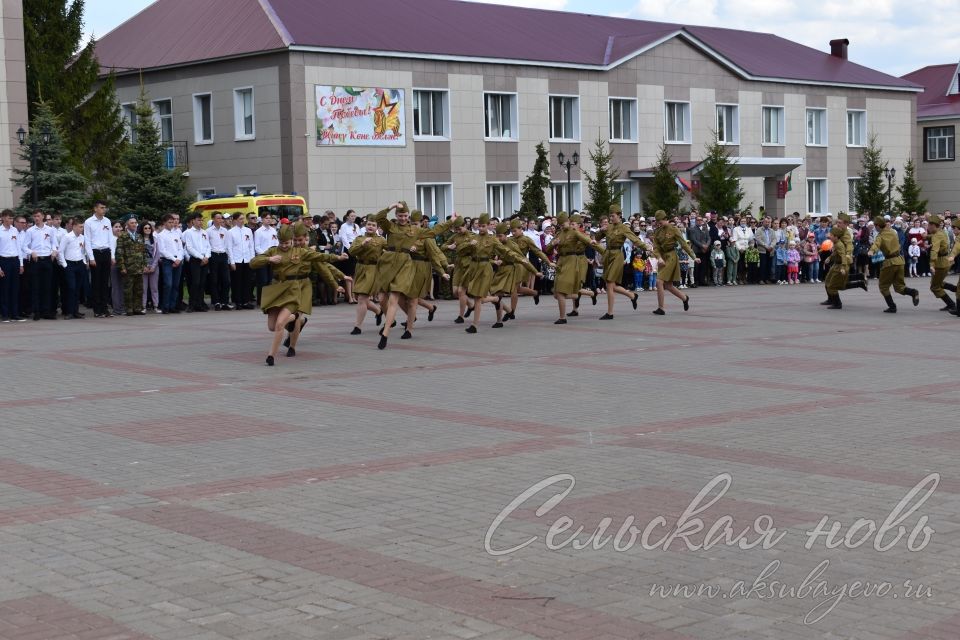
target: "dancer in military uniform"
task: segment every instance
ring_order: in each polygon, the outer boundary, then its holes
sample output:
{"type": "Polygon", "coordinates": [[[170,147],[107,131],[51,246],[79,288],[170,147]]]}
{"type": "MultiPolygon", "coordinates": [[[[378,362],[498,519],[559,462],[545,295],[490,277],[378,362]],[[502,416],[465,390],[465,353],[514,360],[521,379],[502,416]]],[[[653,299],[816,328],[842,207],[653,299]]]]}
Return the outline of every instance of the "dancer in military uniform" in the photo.
{"type": "MultiPolygon", "coordinates": [[[[507,245],[514,248],[525,259],[529,253],[538,257],[542,265],[552,267],[556,266],[532,239],[523,233],[523,225],[520,219],[514,219],[509,223],[510,234],[507,238],[507,245]]],[[[519,293],[532,296],[535,305],[538,305],[540,296],[537,290],[525,286],[528,277],[525,269],[514,268],[514,284],[510,293],[511,301],[509,311],[504,316],[505,320],[514,319],[519,300],[519,293]]]]}
{"type": "Polygon", "coordinates": [[[351,335],[361,335],[361,326],[368,310],[375,312],[376,325],[379,326],[382,319],[382,308],[373,301],[379,292],[375,288],[377,277],[377,263],[385,245],[386,240],[377,234],[377,223],[374,215],[369,215],[366,220],[364,235],[357,237],[349,248],[349,252],[356,262],[355,276],[353,290],[358,299],[356,319],[351,335]]]}
{"type": "Polygon", "coordinates": [[[930,290],[935,296],[943,301],[946,305],[940,310],[953,311],[956,307],[954,300],[946,293],[945,280],[949,273],[950,265],[948,259],[950,254],[948,237],[943,228],[943,221],[938,215],[931,215],[928,219],[928,230],[930,246],[930,265],[933,270],[933,274],[930,284],[930,290]]]}
{"type": "MultiPolygon", "coordinates": [[[[664,290],[668,291],[683,302],[684,311],[689,310],[689,295],[682,294],[676,287],[674,283],[680,280],[680,268],[676,250],[678,243],[689,256],[696,255],[679,230],[668,220],[667,215],[662,209],[655,212],[657,227],[652,236],[654,255],[658,260],[657,296],[658,308],[651,313],[658,315],[665,315],[664,304],[665,297],[664,290]]],[[[700,262],[700,258],[695,258],[696,263],[700,262]]]]}
{"type": "MultiPolygon", "coordinates": [[[[956,240],[952,251],[947,258],[947,262],[948,266],[953,264],[960,253],[960,217],[956,217],[953,221],[952,225],[955,231],[956,240]]],[[[945,283],[944,288],[955,293],[960,285],[959,279],[957,285],[945,283]]],[[[958,297],[958,302],[950,313],[960,317],[960,297],[958,297]]]]}
{"type": "Polygon", "coordinates": [[[603,257],[603,274],[606,286],[607,298],[607,313],[600,317],[601,320],[610,320],[614,318],[615,295],[619,293],[630,298],[634,310],[637,309],[638,292],[631,292],[619,285],[623,274],[625,258],[623,251],[624,241],[629,239],[635,246],[644,244],[642,240],[631,231],[629,227],[622,222],[622,214],[620,205],[612,204],[609,210],[609,222],[596,236],[598,241],[606,237],[606,247],[603,257]]]}
{"type": "Polygon", "coordinates": [[[824,280],[825,289],[827,294],[827,309],[842,309],[842,303],[838,292],[844,289],[847,281],[848,261],[849,255],[847,245],[843,240],[846,230],[834,225],[830,231],[830,235],[833,239],[833,247],[831,255],[827,258],[830,267],[824,280]]]}
{"type": "MultiPolygon", "coordinates": [[[[510,227],[508,223],[502,222],[496,226],[496,238],[504,246],[510,257],[500,259],[490,287],[491,293],[496,296],[512,296],[515,292],[519,280],[526,280],[528,274],[539,275],[535,268],[528,261],[525,253],[521,253],[515,244],[509,241],[508,231],[510,227]]],[[[492,328],[501,328],[504,321],[515,318],[512,312],[505,312],[505,305],[501,304],[497,308],[497,320],[492,328]]]]}
{"type": "Polygon", "coordinates": [[[459,305],[459,313],[454,322],[461,325],[472,311],[466,291],[463,285],[463,277],[470,265],[470,261],[467,256],[459,252],[459,246],[473,238],[475,234],[468,232],[462,217],[455,227],[455,233],[444,243],[444,248],[454,253],[454,269],[452,279],[452,294],[457,297],[459,305]]]}
{"type": "MultiPolygon", "coordinates": [[[[597,246],[593,240],[573,227],[574,222],[579,223],[580,218],[576,213],[572,220],[564,211],[557,214],[557,223],[560,228],[557,235],[544,250],[549,255],[556,247],[559,255],[556,265],[556,272],[554,284],[554,296],[558,303],[560,318],[553,323],[559,325],[566,324],[566,299],[578,300],[583,293],[590,296],[596,305],[596,292],[581,288],[586,277],[587,267],[585,249],[589,246],[597,246]]],[[[575,309],[570,315],[579,315],[575,309]]]]}
{"type": "Polygon", "coordinates": [[[123,292],[126,315],[146,315],[143,306],[143,273],[147,265],[147,251],[143,238],[137,231],[138,226],[136,217],[131,215],[126,221],[126,229],[118,236],[115,254],[115,260],[118,268],[123,277],[123,292]]]}
{"type": "MultiPolygon", "coordinates": [[[[433,237],[427,237],[410,253],[414,263],[415,277],[415,286],[417,290],[417,305],[428,309],[428,321],[432,322],[437,309],[437,304],[429,304],[426,298],[429,293],[432,280],[432,269],[437,271],[444,279],[449,279],[447,259],[439,249],[433,237]]],[[[414,209],[411,213],[411,223],[419,225],[422,219],[422,212],[414,209]]],[[[407,316],[407,330],[404,335],[412,330],[415,318],[407,316]]]]}
{"type": "Polygon", "coordinates": [[[912,297],[914,307],[919,305],[919,292],[915,289],[906,287],[904,280],[904,259],[901,253],[901,248],[898,233],[888,226],[884,217],[876,216],[873,221],[876,228],[879,232],[868,252],[868,256],[873,257],[878,251],[882,252],[884,257],[879,276],[879,288],[882,295],[887,304],[886,313],[897,313],[897,307],[890,293],[891,285],[897,293],[902,295],[912,297]]]}

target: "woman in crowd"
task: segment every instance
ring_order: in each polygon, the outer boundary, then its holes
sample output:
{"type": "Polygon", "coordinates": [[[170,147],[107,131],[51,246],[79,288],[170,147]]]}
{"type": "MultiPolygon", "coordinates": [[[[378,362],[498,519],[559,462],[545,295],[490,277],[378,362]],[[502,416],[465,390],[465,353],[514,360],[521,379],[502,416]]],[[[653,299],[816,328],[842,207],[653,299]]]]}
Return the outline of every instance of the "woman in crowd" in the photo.
{"type": "Polygon", "coordinates": [[[143,222],[140,226],[139,233],[143,238],[147,256],[147,260],[143,275],[143,308],[159,313],[159,265],[160,255],[154,237],[154,228],[152,222],[143,222]]]}
{"type": "MultiPolygon", "coordinates": [[[[110,277],[111,303],[114,315],[124,315],[125,311],[123,299],[123,277],[120,271],[120,267],[116,264],[111,267],[110,277]]],[[[112,229],[111,248],[115,255],[117,240],[123,231],[123,225],[119,220],[113,222],[112,229]]]]}

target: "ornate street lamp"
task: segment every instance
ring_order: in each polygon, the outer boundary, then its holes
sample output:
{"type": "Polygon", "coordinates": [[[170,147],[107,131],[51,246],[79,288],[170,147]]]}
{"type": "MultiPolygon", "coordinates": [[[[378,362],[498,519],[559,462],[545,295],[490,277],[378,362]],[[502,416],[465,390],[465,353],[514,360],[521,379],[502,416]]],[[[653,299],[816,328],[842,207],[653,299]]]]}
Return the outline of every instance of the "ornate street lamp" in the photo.
{"type": "Polygon", "coordinates": [[[562,151],[558,155],[558,159],[561,167],[565,168],[567,177],[567,205],[568,213],[572,213],[572,196],[571,173],[571,167],[578,165],[579,159],[579,154],[575,151],[569,160],[562,151]]]}
{"type": "Polygon", "coordinates": [[[892,214],[892,184],[896,174],[895,168],[889,167],[884,169],[884,173],[888,182],[888,213],[892,214]]]}
{"type": "MultiPolygon", "coordinates": [[[[41,130],[40,141],[32,140],[28,143],[30,154],[30,169],[32,184],[32,200],[34,209],[38,204],[37,157],[39,148],[49,145],[52,133],[49,125],[45,124],[41,130]]],[[[19,144],[22,148],[26,142],[27,133],[21,125],[16,132],[19,144]]]]}

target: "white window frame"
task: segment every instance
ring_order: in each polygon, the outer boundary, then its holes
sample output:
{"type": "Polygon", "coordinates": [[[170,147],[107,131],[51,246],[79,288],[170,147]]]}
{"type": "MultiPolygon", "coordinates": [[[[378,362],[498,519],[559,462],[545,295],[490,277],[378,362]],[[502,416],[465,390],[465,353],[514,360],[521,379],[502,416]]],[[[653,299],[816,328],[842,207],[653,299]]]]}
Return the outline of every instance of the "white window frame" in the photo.
{"type": "Polygon", "coordinates": [[[558,94],[548,94],[548,103],[550,136],[548,141],[553,142],[575,143],[580,142],[580,97],[576,95],[558,94]],[[572,100],[572,105],[570,112],[571,121],[569,124],[571,131],[564,130],[560,133],[572,135],[555,136],[554,126],[555,102],[558,102],[564,106],[563,111],[563,126],[565,130],[567,126],[565,105],[567,100],[572,100]]]}
{"type": "Polygon", "coordinates": [[[193,93],[194,138],[194,145],[196,146],[213,144],[214,138],[213,105],[211,92],[193,93]],[[202,137],[202,123],[201,98],[209,97],[209,111],[210,136],[207,140],[202,137]]]}
{"type": "MultiPolygon", "coordinates": [[[[638,99],[625,97],[608,97],[608,104],[609,130],[609,143],[636,143],[638,139],[638,99]],[[629,104],[629,116],[627,122],[630,129],[630,137],[615,137],[614,124],[614,102],[625,103],[629,104]]],[[[623,114],[621,108],[621,124],[623,121],[623,114]]],[[[621,135],[623,127],[621,126],[621,135]]]]}
{"type": "Polygon", "coordinates": [[[443,221],[449,219],[454,211],[453,204],[453,195],[452,182],[440,183],[432,182],[430,183],[416,183],[416,195],[417,209],[421,210],[425,218],[429,217],[436,213],[437,193],[437,188],[442,189],[444,206],[446,209],[442,218],[438,215],[438,221],[443,221]],[[421,189],[433,189],[431,206],[427,207],[423,201],[421,189]]]}
{"type": "Polygon", "coordinates": [[[622,211],[622,216],[625,220],[634,214],[642,212],[642,203],[639,191],[639,183],[635,180],[618,180],[614,183],[622,189],[618,200],[622,211]]]}
{"type": "Polygon", "coordinates": [[[155,99],[151,103],[154,121],[158,129],[161,144],[173,142],[176,138],[173,115],[173,101],[171,97],[155,99]],[[170,140],[163,140],[163,119],[169,119],[170,131],[170,140]],[[170,113],[161,117],[157,105],[165,102],[170,105],[170,113]]]}
{"type": "Polygon", "coordinates": [[[784,105],[761,105],[761,146],[782,147],[786,145],[785,126],[785,118],[786,114],[784,105]],[[765,141],[766,128],[764,121],[764,114],[768,109],[779,111],[778,141],[765,141]]]}
{"type": "Polygon", "coordinates": [[[233,88],[233,96],[235,135],[234,140],[241,141],[256,140],[256,117],[255,96],[256,94],[254,86],[247,86],[233,88]],[[246,91],[250,91],[251,98],[250,103],[251,111],[250,115],[251,123],[251,133],[246,133],[244,119],[242,95],[246,91]]]}
{"type": "Polygon", "coordinates": [[[847,147],[854,148],[861,148],[867,146],[867,113],[865,109],[847,109],[846,114],[846,121],[847,147]],[[852,133],[850,118],[851,114],[862,114],[859,121],[858,134],[860,138],[859,142],[852,142],[852,133]]]}
{"type": "MultiPolygon", "coordinates": [[[[510,142],[519,142],[519,101],[517,92],[489,91],[483,92],[484,132],[484,141],[510,142]],[[512,123],[511,135],[507,137],[500,137],[487,135],[490,123],[488,108],[489,96],[494,96],[509,97],[510,105],[510,115],[512,123]]],[[[500,129],[502,133],[503,128],[501,123],[500,129]]]]}
{"type": "Polygon", "coordinates": [[[441,88],[421,88],[412,89],[412,104],[414,140],[428,140],[449,141],[451,138],[451,118],[450,101],[451,93],[449,89],[441,88]],[[442,110],[441,118],[443,129],[442,135],[430,134],[417,134],[418,104],[419,94],[426,92],[443,94],[442,101],[442,110]]]}
{"type": "Polygon", "coordinates": [[[859,213],[859,207],[855,204],[856,194],[856,185],[863,179],[858,176],[847,177],[847,187],[848,195],[847,199],[848,203],[848,213],[859,213]]]}
{"type": "Polygon", "coordinates": [[[923,147],[925,151],[924,158],[924,162],[939,162],[954,161],[956,158],[956,128],[954,125],[923,127],[923,147]],[[937,141],[944,140],[947,146],[946,155],[942,156],[939,154],[938,145],[930,145],[931,139],[937,141]],[[930,133],[935,130],[945,130],[952,129],[954,134],[949,136],[942,134],[931,137],[930,133]],[[932,150],[937,152],[932,154],[932,150]]]}
{"type": "Polygon", "coordinates": [[[739,104],[731,103],[716,103],[716,130],[719,144],[726,145],[740,145],[740,123],[739,104]],[[729,108],[733,108],[732,127],[733,133],[732,140],[722,140],[719,138],[720,124],[720,110],[729,108]]]}
{"type": "Polygon", "coordinates": [[[132,144],[136,142],[137,106],[137,102],[121,103],[121,116],[124,123],[125,134],[128,141],[132,144]]]}
{"type": "Polygon", "coordinates": [[[260,193],[256,184],[248,184],[246,185],[237,185],[237,195],[252,195],[253,192],[260,193]]]}
{"type": "Polygon", "coordinates": [[[209,198],[217,194],[216,187],[206,187],[204,188],[197,188],[197,201],[201,201],[209,198]]]}
{"type": "MultiPolygon", "coordinates": [[[[551,210],[551,214],[555,215],[561,211],[567,212],[568,214],[575,210],[579,211],[582,207],[582,193],[581,180],[571,181],[571,197],[573,201],[572,205],[565,208],[558,206],[557,197],[557,188],[562,186],[562,193],[559,200],[566,200],[567,180],[551,182],[549,197],[549,203],[551,210]]],[[[569,204],[564,202],[560,204],[569,204]]]]}
{"type": "Polygon", "coordinates": [[[819,107],[807,107],[805,111],[805,116],[804,125],[806,146],[811,147],[827,147],[829,139],[828,122],[829,122],[827,109],[819,107]],[[822,142],[812,141],[809,117],[811,112],[815,112],[819,114],[821,134],[820,137],[822,142]]]}
{"type": "Polygon", "coordinates": [[[520,184],[517,182],[486,182],[485,188],[486,198],[486,210],[490,216],[502,219],[512,216],[514,212],[519,210],[520,202],[520,184]],[[495,204],[493,189],[500,188],[499,202],[495,204]],[[504,188],[509,188],[509,203],[505,196],[504,188]]]}
{"type": "Polygon", "coordinates": [[[806,183],[806,197],[807,213],[819,215],[823,215],[829,213],[828,183],[826,178],[807,178],[806,183]],[[822,192],[820,195],[820,201],[817,207],[812,207],[811,196],[811,187],[814,183],[818,183],[822,184],[822,192]]]}
{"type": "Polygon", "coordinates": [[[664,100],[664,134],[663,136],[665,144],[692,144],[692,109],[690,101],[668,100],[664,100]],[[678,139],[674,140],[669,138],[669,107],[672,105],[685,105],[683,112],[683,128],[685,136],[683,139],[678,139]]]}

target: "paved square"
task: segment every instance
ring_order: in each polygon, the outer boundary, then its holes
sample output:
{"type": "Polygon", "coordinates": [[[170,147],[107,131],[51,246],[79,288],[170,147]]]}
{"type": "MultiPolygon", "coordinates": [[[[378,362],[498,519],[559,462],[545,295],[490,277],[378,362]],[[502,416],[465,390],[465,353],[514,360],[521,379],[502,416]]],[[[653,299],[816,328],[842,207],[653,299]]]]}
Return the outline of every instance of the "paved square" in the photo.
{"type": "Polygon", "coordinates": [[[690,313],[671,301],[666,317],[653,316],[654,293],[641,293],[639,312],[620,298],[615,321],[599,322],[603,301],[563,327],[554,327],[555,304],[523,299],[517,321],[493,331],[493,309],[486,307],[478,336],[453,323],[454,305],[443,301],[434,323],[421,318],[413,340],[401,341],[396,330],[386,351],[378,351],[371,316],[362,336],[349,336],[355,306],[317,307],[294,359],[281,356],[273,369],[262,365],[269,337],[259,311],[9,324],[0,328],[0,364],[10,384],[0,406],[0,640],[211,640],[439,638],[518,639],[951,639],[960,637],[960,432],[956,386],[960,323],[925,291],[921,306],[886,315],[878,293],[848,293],[843,312],[825,311],[821,286],[692,289],[690,313]]]}

